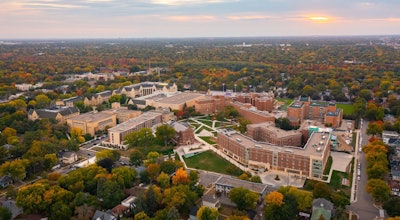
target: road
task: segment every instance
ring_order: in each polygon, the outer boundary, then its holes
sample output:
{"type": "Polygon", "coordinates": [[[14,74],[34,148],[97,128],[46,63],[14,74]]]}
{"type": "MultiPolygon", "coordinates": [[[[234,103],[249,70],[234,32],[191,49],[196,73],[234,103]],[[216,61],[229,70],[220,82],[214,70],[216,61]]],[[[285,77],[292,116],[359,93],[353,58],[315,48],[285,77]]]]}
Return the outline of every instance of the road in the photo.
{"type": "MultiPolygon", "coordinates": [[[[358,158],[361,165],[361,176],[360,181],[357,181],[356,202],[350,204],[349,210],[354,212],[358,214],[360,220],[371,220],[378,216],[379,216],[379,212],[377,208],[373,206],[374,200],[372,196],[366,192],[367,177],[366,170],[367,165],[364,153],[358,151],[358,158]]],[[[368,122],[365,120],[360,129],[360,136],[361,146],[368,145],[368,141],[369,137],[366,133],[368,122]]],[[[357,174],[357,165],[356,163],[354,170],[356,176],[357,174]]],[[[355,150],[359,150],[359,144],[355,150]]]]}

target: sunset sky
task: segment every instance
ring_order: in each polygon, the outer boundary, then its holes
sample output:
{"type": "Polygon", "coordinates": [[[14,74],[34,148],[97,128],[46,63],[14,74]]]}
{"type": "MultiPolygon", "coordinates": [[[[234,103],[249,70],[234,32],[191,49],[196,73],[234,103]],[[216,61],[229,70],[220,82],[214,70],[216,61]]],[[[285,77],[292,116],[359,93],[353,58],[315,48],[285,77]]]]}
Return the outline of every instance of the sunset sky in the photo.
{"type": "Polygon", "coordinates": [[[62,38],[146,38],[169,37],[230,37],[253,36],[296,36],[319,35],[375,35],[400,34],[400,0],[372,0],[368,1],[350,0],[0,0],[0,39],[62,38]]]}

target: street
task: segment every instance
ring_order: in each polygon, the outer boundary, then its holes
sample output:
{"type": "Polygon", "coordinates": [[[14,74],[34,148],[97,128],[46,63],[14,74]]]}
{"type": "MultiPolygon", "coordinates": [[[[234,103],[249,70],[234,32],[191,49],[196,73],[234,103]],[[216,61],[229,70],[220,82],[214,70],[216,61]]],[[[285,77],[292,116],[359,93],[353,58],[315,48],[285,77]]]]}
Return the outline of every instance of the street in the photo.
{"type": "MultiPolygon", "coordinates": [[[[374,200],[372,196],[366,192],[367,177],[366,170],[367,165],[364,153],[358,152],[358,160],[361,165],[361,175],[359,181],[355,179],[357,182],[356,201],[350,205],[349,210],[358,214],[360,220],[368,220],[373,219],[377,216],[379,216],[379,212],[377,208],[373,206],[374,200]]],[[[356,152],[360,148],[358,147],[368,145],[368,140],[369,138],[366,132],[368,125],[368,121],[364,121],[360,128],[360,135],[361,145],[356,145],[356,152]]],[[[357,175],[357,163],[355,163],[354,172],[356,173],[353,175],[357,175]]]]}

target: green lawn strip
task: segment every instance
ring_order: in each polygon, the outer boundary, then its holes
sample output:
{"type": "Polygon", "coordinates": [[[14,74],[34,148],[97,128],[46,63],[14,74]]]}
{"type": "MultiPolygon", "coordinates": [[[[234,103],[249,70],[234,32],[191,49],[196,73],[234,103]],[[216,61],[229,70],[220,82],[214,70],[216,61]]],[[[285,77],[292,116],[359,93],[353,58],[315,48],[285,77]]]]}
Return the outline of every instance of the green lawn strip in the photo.
{"type": "Polygon", "coordinates": [[[231,164],[229,162],[212,151],[209,150],[189,158],[184,158],[185,162],[188,167],[204,170],[220,173],[225,174],[232,175],[232,173],[235,173],[237,177],[238,176],[243,172],[238,168],[231,164]],[[236,171],[234,172],[228,172],[228,171],[233,169],[236,171]],[[226,168],[230,168],[229,170],[226,168]]]}
{"type": "Polygon", "coordinates": [[[287,108],[293,101],[293,99],[286,99],[280,98],[276,98],[276,100],[278,100],[280,102],[284,102],[284,104],[279,108],[282,110],[287,110],[287,108]]]}
{"type": "Polygon", "coordinates": [[[353,114],[354,110],[353,104],[347,104],[337,103],[337,105],[336,103],[337,107],[343,109],[343,114],[348,115],[349,115],[353,114]]]}
{"type": "Polygon", "coordinates": [[[341,182],[342,178],[347,178],[348,176],[349,175],[345,172],[337,171],[338,170],[333,170],[330,183],[329,182],[329,186],[336,190],[338,189],[347,188],[349,187],[343,186],[341,182]]]}
{"type": "MultiPolygon", "coordinates": [[[[201,136],[203,137],[199,137],[208,143],[212,145],[215,144],[216,144],[216,142],[210,139],[213,137],[209,137],[201,136]]],[[[215,139],[214,137],[213,139],[215,139]]]]}
{"type": "Polygon", "coordinates": [[[198,121],[202,123],[211,127],[212,127],[212,123],[213,125],[212,121],[208,120],[204,120],[200,119],[198,121]]]}

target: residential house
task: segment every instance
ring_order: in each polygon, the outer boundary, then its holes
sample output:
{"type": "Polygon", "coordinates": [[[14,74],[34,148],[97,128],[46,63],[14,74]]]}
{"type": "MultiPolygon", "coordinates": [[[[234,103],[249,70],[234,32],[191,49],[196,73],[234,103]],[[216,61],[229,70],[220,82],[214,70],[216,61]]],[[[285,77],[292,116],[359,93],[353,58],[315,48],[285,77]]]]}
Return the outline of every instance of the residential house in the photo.
{"type": "Polygon", "coordinates": [[[19,207],[16,205],[16,201],[12,200],[4,200],[6,201],[1,201],[1,206],[6,208],[9,209],[12,215],[11,218],[13,219],[17,217],[18,216],[23,213],[23,209],[19,207]]]}
{"type": "Polygon", "coordinates": [[[1,177],[0,180],[0,187],[3,188],[7,188],[9,185],[13,184],[13,180],[9,175],[5,175],[1,177]]]}
{"type": "Polygon", "coordinates": [[[269,187],[271,186],[262,183],[258,183],[242,180],[236,178],[225,176],[220,176],[215,183],[215,191],[221,193],[227,194],[229,193],[231,189],[235,188],[239,188],[239,187],[247,189],[254,192],[258,194],[260,199],[263,199],[265,195],[269,192],[269,187]]]}
{"type": "Polygon", "coordinates": [[[219,199],[219,198],[214,195],[205,194],[207,195],[203,195],[202,200],[202,206],[206,206],[206,207],[219,209],[221,207],[221,203],[219,199]]]}
{"type": "Polygon", "coordinates": [[[400,181],[392,180],[391,179],[388,183],[389,186],[391,190],[391,195],[398,196],[400,196],[400,181]]]}
{"type": "Polygon", "coordinates": [[[96,211],[93,217],[92,216],[92,220],[117,220],[117,217],[116,217],[109,213],[97,210],[96,211]]]}
{"type": "Polygon", "coordinates": [[[67,152],[63,153],[63,154],[61,159],[62,163],[67,164],[71,164],[77,161],[78,159],[78,155],[74,152],[67,152]]]}

